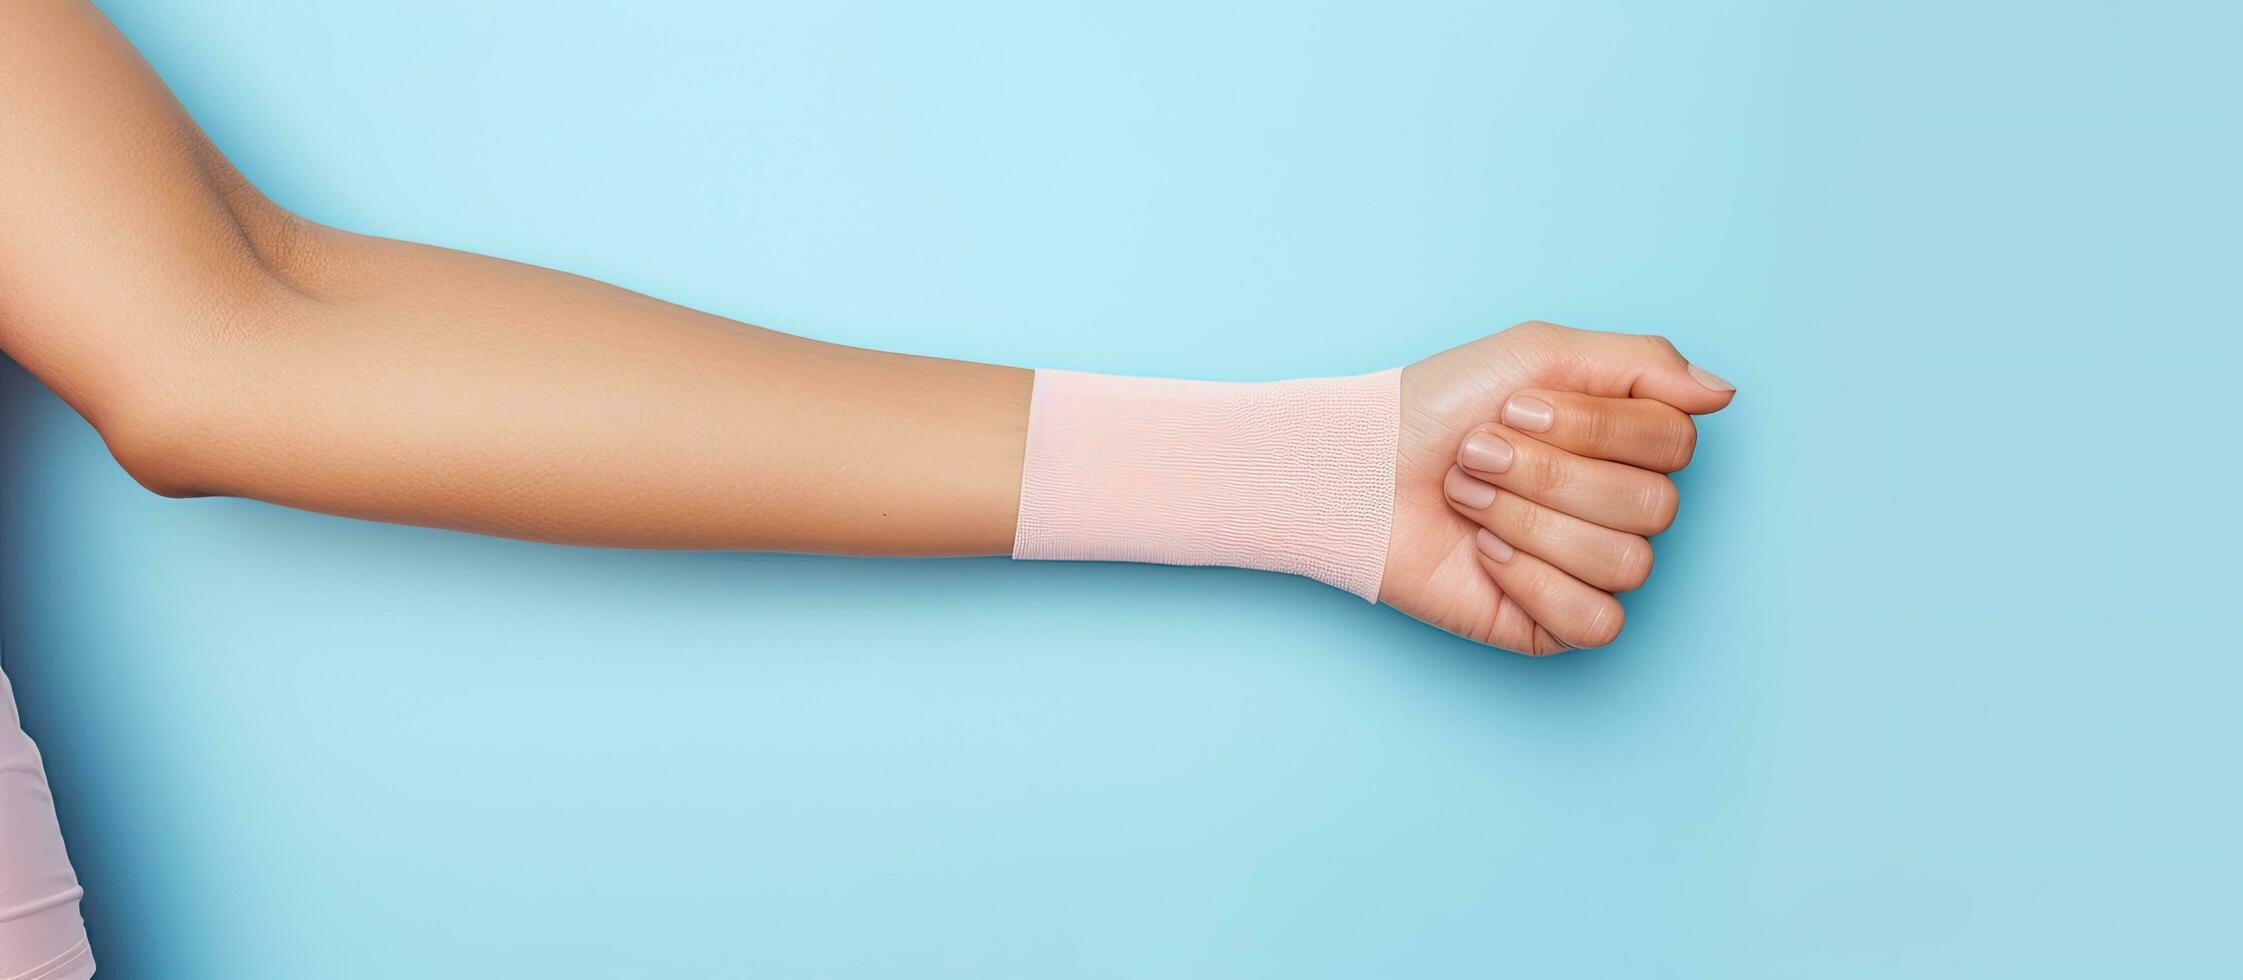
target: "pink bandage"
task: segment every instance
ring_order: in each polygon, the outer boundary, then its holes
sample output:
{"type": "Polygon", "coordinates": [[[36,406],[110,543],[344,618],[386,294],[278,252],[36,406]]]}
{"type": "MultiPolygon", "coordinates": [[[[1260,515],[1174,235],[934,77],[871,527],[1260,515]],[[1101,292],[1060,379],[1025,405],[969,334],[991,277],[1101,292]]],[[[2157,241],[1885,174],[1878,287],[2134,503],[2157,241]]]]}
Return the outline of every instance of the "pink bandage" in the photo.
{"type": "Polygon", "coordinates": [[[1138,378],[1043,370],[1034,376],[1014,559],[1097,560],[1242,567],[1305,575],[1377,602],[1392,523],[1398,425],[1400,369],[1368,375],[1261,383],[1227,383],[1138,378]]]}

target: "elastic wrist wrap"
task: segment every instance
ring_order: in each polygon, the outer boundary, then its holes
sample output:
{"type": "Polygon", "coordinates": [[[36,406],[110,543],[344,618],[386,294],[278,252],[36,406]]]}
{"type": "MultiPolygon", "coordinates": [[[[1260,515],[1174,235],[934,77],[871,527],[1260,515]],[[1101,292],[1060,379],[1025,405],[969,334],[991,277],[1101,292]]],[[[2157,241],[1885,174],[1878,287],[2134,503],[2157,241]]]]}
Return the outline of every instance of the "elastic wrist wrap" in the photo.
{"type": "Polygon", "coordinates": [[[1022,559],[1099,560],[1242,567],[1304,575],[1377,602],[1392,522],[1400,369],[1368,375],[1261,383],[1228,383],[1123,377],[1050,370],[1036,371],[1013,557],[1022,559]]]}

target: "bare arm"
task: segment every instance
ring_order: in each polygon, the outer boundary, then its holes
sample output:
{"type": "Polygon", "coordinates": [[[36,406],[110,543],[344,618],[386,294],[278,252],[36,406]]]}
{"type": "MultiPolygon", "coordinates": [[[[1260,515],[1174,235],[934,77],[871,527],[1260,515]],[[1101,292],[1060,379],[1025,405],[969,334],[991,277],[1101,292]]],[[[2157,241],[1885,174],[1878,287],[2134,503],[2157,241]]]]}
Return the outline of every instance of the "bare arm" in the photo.
{"type": "Polygon", "coordinates": [[[997,554],[1011,547],[1031,374],[1023,370],[847,348],[754,328],[571,275],[466,253],[351,234],[304,221],[266,200],[210,145],[153,72],[95,8],[76,0],[16,0],[0,28],[0,345],[93,422],[132,475],[160,493],[244,495],[332,513],[582,544],[900,554],[997,554]]]}
{"type": "MultiPolygon", "coordinates": [[[[1018,521],[1033,375],[1025,370],[847,348],[743,325],[566,274],[460,252],[357,235],[307,222],[262,197],[212,146],[124,38],[84,0],[13,0],[0,22],[0,346],[88,417],[134,477],[165,495],[240,495],[323,512],[561,542],[602,545],[914,555],[1008,553],[1018,521]]],[[[1355,420],[1213,433],[1184,448],[1216,476],[1200,498],[1233,510],[1254,505],[1222,473],[1286,473],[1260,514],[1193,512],[1169,481],[1088,475],[1061,499],[1089,526],[1124,527],[1103,518],[1138,508],[1127,552],[1178,527],[1242,539],[1212,552],[1195,541],[1138,560],[1220,561],[1278,550],[1246,567],[1297,567],[1257,526],[1302,539],[1301,553],[1329,544],[1333,526],[1286,516],[1293,502],[1345,503],[1344,514],[1384,513],[1329,491],[1337,469],[1373,473],[1392,526],[1370,522],[1355,590],[1472,639],[1537,652],[1608,642],[1621,628],[1619,594],[1640,584],[1678,501],[1668,473],[1688,462],[1696,433],[1689,415],[1726,407],[1734,389],[1685,361],[1665,340],[1525,324],[1419,361],[1400,372],[1391,491],[1374,448],[1350,448],[1333,468],[1300,470],[1301,447],[1331,447],[1355,420]]],[[[1123,460],[1093,449],[1085,459],[1173,466],[1180,455],[1164,444],[1123,460]]],[[[1181,439],[1177,417],[1153,416],[1139,431],[1181,439]]],[[[1104,545],[1065,556],[1113,557],[1104,545]]]]}

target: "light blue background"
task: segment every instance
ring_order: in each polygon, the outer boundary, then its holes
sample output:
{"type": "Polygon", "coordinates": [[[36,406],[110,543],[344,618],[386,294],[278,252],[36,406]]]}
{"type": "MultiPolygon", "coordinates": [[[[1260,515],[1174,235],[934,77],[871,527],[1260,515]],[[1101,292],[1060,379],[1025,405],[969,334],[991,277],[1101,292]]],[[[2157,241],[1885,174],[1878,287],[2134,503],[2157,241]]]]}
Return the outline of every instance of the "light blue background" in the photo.
{"type": "Polygon", "coordinates": [[[600,552],[350,522],[238,501],[167,502],[137,489],[78,418],[13,367],[0,382],[4,645],[28,725],[46,749],[105,975],[123,978],[478,976],[2092,977],[2238,975],[2239,837],[2235,495],[2238,20],[2204,5],[1660,3],[1019,5],[413,2],[357,5],[202,0],[105,4],[226,151],[278,200],[326,222],[550,264],[733,316],[835,341],[1032,365],[1227,378],[1355,372],[1401,363],[1527,317],[1664,334],[1744,389],[1683,479],[1686,507],[1617,647],[1540,662],[1486,652],[1309,582],[1233,571],[600,552]]]}

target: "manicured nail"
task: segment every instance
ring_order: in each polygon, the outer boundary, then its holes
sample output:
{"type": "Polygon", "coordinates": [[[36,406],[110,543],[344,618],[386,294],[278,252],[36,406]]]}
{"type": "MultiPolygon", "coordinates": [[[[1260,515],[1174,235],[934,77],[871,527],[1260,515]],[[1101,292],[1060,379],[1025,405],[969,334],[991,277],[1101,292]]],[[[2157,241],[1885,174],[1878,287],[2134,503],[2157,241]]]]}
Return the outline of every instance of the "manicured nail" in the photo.
{"type": "Polygon", "coordinates": [[[1513,463],[1514,452],[1509,443],[1489,433],[1482,432],[1471,435],[1464,444],[1460,453],[1460,460],[1465,467],[1483,472],[1496,473],[1506,472],[1513,463]]]}
{"type": "Polygon", "coordinates": [[[1720,392],[1732,392],[1737,389],[1734,385],[1714,374],[1694,364],[1689,364],[1688,370],[1695,380],[1708,389],[1720,392]]]}
{"type": "Polygon", "coordinates": [[[1554,425],[1554,409],[1551,404],[1538,398],[1520,395],[1509,398],[1502,411],[1502,421],[1513,428],[1531,432],[1546,432],[1554,425]]]}
{"type": "Polygon", "coordinates": [[[1492,506],[1497,496],[1497,488],[1491,485],[1468,476],[1461,471],[1452,469],[1445,480],[1445,491],[1451,499],[1470,509],[1482,510],[1492,506]]]}
{"type": "Polygon", "coordinates": [[[1490,558],[1498,562],[1508,562],[1515,554],[1514,548],[1491,532],[1483,528],[1476,533],[1476,543],[1479,549],[1490,558]]]}

